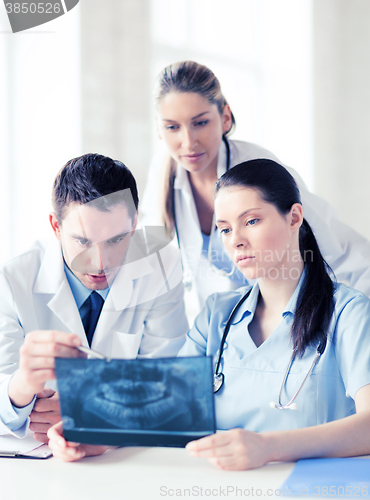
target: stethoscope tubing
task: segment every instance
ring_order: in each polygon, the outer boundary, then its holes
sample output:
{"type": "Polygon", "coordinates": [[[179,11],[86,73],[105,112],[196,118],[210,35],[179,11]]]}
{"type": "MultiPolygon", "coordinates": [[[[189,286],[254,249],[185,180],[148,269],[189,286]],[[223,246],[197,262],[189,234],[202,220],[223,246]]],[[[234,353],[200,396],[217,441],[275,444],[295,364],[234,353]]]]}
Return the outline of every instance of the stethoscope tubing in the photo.
{"type": "MultiPolygon", "coordinates": [[[[283,405],[282,400],[282,393],[285,386],[292,365],[296,356],[296,352],[294,349],[284,376],[279,393],[278,404],[271,402],[270,407],[281,410],[289,409],[293,410],[297,409],[297,405],[294,402],[314,368],[324,351],[326,346],[326,341],[324,342],[320,342],[314,359],[303,381],[289,402],[283,405]]],[[[236,313],[250,294],[252,289],[249,289],[243,297],[238,302],[234,307],[229,317],[223,333],[218,353],[218,358],[215,366],[214,377],[214,395],[220,390],[224,383],[225,378],[223,372],[219,371],[226,339],[230,329],[232,321],[236,313]]]]}
{"type": "MultiPolygon", "coordinates": [[[[224,330],[218,353],[218,358],[215,367],[214,375],[216,378],[219,374],[219,369],[221,362],[224,348],[227,336],[229,332],[231,325],[236,313],[248,297],[250,294],[252,289],[249,289],[234,307],[229,317],[226,325],[224,330]]],[[[216,392],[221,388],[220,387],[216,392]]]]}
{"type": "Polygon", "coordinates": [[[293,351],[289,364],[285,373],[283,381],[280,389],[278,401],[277,405],[271,401],[270,406],[280,410],[286,409],[290,409],[294,410],[298,407],[296,405],[292,406],[294,402],[301,390],[307,379],[310,375],[313,369],[321,356],[320,347],[321,343],[318,348],[314,359],[312,363],[310,368],[301,384],[289,402],[283,405],[281,400],[282,394],[284,388],[292,365],[294,361],[296,354],[294,350],[293,351]]]}

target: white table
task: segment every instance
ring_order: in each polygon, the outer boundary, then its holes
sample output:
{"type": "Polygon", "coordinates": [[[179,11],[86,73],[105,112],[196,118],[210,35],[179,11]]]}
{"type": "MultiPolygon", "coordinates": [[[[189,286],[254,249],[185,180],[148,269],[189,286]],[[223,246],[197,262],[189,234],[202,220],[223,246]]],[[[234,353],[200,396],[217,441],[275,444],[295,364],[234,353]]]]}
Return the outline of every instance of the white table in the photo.
{"type": "MultiPolygon", "coordinates": [[[[279,489],[294,467],[294,463],[278,463],[270,464],[262,468],[249,471],[234,472],[222,471],[214,467],[205,460],[189,456],[183,448],[122,448],[112,450],[101,456],[89,458],[73,463],[65,463],[55,457],[45,460],[37,460],[0,458],[0,500],[119,500],[149,500],[179,498],[270,498],[275,498],[274,492],[279,489]],[[236,487],[243,491],[237,494],[236,487]]],[[[277,496],[283,497],[283,493],[278,491],[277,496]]]]}

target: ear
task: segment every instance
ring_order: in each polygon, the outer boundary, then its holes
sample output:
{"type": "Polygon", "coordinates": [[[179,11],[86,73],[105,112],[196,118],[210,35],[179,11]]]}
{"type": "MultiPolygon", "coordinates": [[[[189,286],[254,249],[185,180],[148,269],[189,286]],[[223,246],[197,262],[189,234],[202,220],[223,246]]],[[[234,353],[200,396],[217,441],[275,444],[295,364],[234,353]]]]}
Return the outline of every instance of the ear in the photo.
{"type": "Polygon", "coordinates": [[[54,233],[58,240],[61,241],[61,234],[60,225],[54,212],[51,212],[49,215],[49,221],[53,230],[54,233]]]}
{"type": "Polygon", "coordinates": [[[232,124],[231,111],[230,106],[227,104],[225,104],[223,108],[222,121],[222,127],[223,133],[224,133],[228,132],[231,128],[232,124]]]}
{"type": "Polygon", "coordinates": [[[132,235],[135,231],[137,226],[138,220],[138,213],[137,211],[133,221],[132,228],[132,235]]]}
{"type": "Polygon", "coordinates": [[[303,212],[302,205],[299,203],[295,203],[291,208],[290,215],[289,213],[290,219],[290,224],[292,231],[297,231],[301,226],[303,222],[303,212]]]}

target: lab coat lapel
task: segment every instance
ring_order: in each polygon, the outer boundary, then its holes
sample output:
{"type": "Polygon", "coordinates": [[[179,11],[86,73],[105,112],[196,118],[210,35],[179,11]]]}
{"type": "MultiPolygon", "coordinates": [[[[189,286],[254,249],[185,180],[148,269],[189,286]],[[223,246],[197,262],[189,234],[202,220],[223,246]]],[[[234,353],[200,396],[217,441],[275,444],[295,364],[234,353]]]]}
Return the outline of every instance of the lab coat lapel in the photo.
{"type": "MultiPolygon", "coordinates": [[[[183,258],[183,264],[185,267],[185,273],[189,270],[192,277],[196,276],[198,272],[200,263],[200,258],[203,244],[202,235],[194,199],[187,172],[182,166],[178,164],[177,169],[174,187],[175,191],[177,227],[181,227],[181,235],[180,240],[182,252],[184,248],[188,258],[183,258]],[[189,218],[189,211],[191,218],[189,218]]],[[[218,151],[217,174],[218,179],[226,170],[226,148],[223,140],[218,151]]],[[[233,166],[232,161],[231,157],[231,166],[233,166]]]]}
{"type": "MultiPolygon", "coordinates": [[[[109,341],[108,334],[114,327],[118,320],[123,320],[122,315],[123,311],[128,308],[132,308],[133,314],[139,304],[140,297],[135,297],[135,280],[136,280],[155,271],[151,265],[148,258],[144,258],[123,265],[116,277],[113,283],[104,305],[94,334],[92,347],[98,349],[98,346],[106,347],[109,341]]],[[[137,256],[143,255],[141,249],[137,248],[137,256]]],[[[120,321],[116,328],[124,327],[123,321],[120,321]]],[[[135,241],[130,244],[130,245],[135,245],[135,241]]]]}
{"type": "Polygon", "coordinates": [[[87,345],[86,337],[78,309],[71,290],[65,275],[63,259],[59,242],[57,240],[52,242],[47,246],[33,290],[34,294],[48,294],[53,295],[47,305],[49,308],[67,328],[70,331],[76,334],[83,340],[85,345],[87,345]]]}
{"type": "Polygon", "coordinates": [[[83,340],[85,345],[87,345],[85,332],[83,326],[78,308],[67,280],[64,279],[56,293],[50,301],[49,300],[48,306],[53,313],[65,324],[70,331],[78,335],[83,340]]]}
{"type": "Polygon", "coordinates": [[[178,165],[174,187],[175,191],[176,217],[177,227],[182,229],[179,232],[181,250],[186,253],[186,258],[183,259],[184,271],[189,272],[193,276],[197,275],[202,247],[202,240],[200,224],[187,172],[184,168],[178,165]]]}

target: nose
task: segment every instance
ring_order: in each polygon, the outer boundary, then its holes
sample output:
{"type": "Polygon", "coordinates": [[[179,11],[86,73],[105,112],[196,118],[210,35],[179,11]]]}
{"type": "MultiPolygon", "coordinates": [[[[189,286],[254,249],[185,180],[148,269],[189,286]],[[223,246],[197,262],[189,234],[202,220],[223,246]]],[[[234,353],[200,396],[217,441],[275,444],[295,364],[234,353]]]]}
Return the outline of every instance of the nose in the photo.
{"type": "Polygon", "coordinates": [[[241,229],[237,228],[233,228],[231,235],[230,241],[230,245],[234,248],[244,247],[248,247],[249,243],[247,237],[241,229]]]}
{"type": "Polygon", "coordinates": [[[182,132],[181,138],[182,146],[185,149],[191,150],[195,144],[197,140],[196,137],[196,132],[187,127],[183,127],[182,132]]]}
{"type": "Polygon", "coordinates": [[[108,256],[106,254],[103,249],[103,245],[99,243],[97,243],[90,248],[90,253],[91,263],[94,268],[100,272],[104,271],[107,267],[108,260],[108,256]]]}

